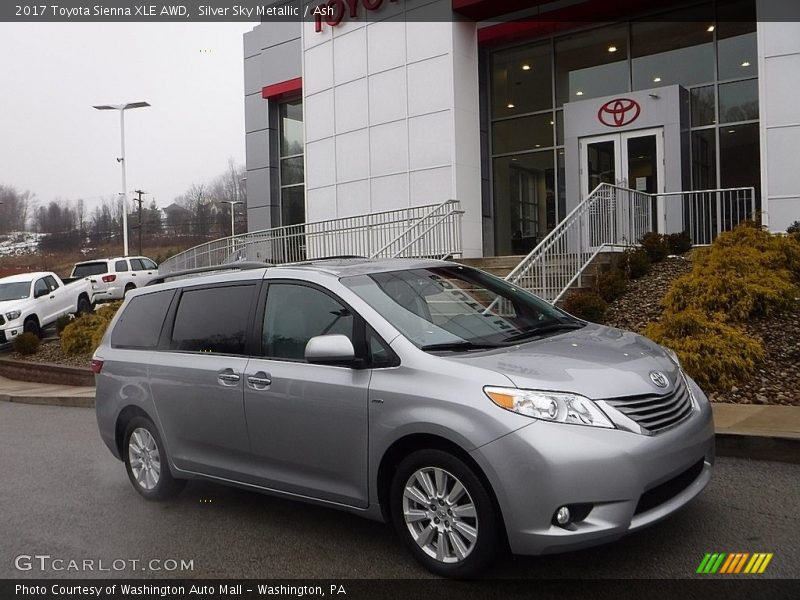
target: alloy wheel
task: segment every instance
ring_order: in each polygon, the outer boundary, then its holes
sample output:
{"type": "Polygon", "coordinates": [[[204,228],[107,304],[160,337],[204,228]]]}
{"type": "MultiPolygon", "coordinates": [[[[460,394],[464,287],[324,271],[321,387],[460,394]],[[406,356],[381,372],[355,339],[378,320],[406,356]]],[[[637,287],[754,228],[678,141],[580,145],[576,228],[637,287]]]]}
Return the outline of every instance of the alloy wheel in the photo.
{"type": "Polygon", "coordinates": [[[403,513],[405,522],[412,537],[418,546],[429,556],[441,562],[449,564],[458,563],[464,560],[474,548],[478,538],[478,520],[475,505],[468,491],[458,478],[443,469],[436,467],[425,467],[414,472],[406,483],[403,494],[403,513]]]}
{"type": "Polygon", "coordinates": [[[136,483],[145,490],[152,490],[157,486],[160,479],[161,471],[160,453],[154,437],[146,428],[137,428],[130,435],[128,452],[130,467],[136,483]]]}

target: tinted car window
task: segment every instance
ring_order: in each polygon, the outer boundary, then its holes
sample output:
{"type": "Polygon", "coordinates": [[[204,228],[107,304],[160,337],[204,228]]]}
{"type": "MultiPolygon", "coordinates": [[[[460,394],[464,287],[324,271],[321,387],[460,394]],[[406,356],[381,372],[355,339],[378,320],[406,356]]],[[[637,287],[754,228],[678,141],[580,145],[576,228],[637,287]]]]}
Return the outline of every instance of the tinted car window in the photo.
{"type": "Polygon", "coordinates": [[[185,291],[181,297],[174,323],[171,346],[172,350],[226,354],[244,354],[250,307],[254,292],[255,285],[241,285],[191,290],[185,291]]]}
{"type": "Polygon", "coordinates": [[[130,259],[131,269],[135,271],[145,270],[145,268],[141,260],[137,259],[133,258],[135,259],[130,259]]]}
{"type": "Polygon", "coordinates": [[[58,284],[54,277],[50,276],[46,276],[48,277],[45,277],[45,281],[50,291],[56,290],[58,288],[58,284]]]}
{"type": "Polygon", "coordinates": [[[120,272],[128,271],[129,269],[128,268],[127,261],[121,260],[115,262],[115,271],[120,272]]]}
{"type": "Polygon", "coordinates": [[[174,294],[173,290],[152,293],[132,298],[120,316],[112,332],[111,339],[111,347],[120,347],[150,349],[157,347],[164,320],[174,294]]]}
{"type": "Polygon", "coordinates": [[[39,297],[47,293],[49,289],[46,282],[44,278],[37,280],[34,287],[34,297],[39,297]]]}
{"type": "Polygon", "coordinates": [[[313,337],[328,334],[343,334],[352,340],[354,319],[352,313],[340,303],[324,292],[311,287],[291,284],[273,284],[269,286],[263,328],[263,354],[268,357],[295,360],[304,360],[306,343],[313,337]]]}
{"type": "Polygon", "coordinates": [[[108,271],[108,264],[105,262],[94,262],[92,263],[87,263],[75,265],[72,276],[78,278],[107,273],[108,271]]]}
{"type": "Polygon", "coordinates": [[[140,259],[145,269],[150,270],[154,270],[158,268],[155,262],[151,260],[146,258],[141,258],[143,259],[140,259]]]}
{"type": "Polygon", "coordinates": [[[367,349],[369,360],[369,366],[372,368],[384,368],[398,366],[400,362],[398,357],[371,327],[367,327],[366,336],[367,349]]]}

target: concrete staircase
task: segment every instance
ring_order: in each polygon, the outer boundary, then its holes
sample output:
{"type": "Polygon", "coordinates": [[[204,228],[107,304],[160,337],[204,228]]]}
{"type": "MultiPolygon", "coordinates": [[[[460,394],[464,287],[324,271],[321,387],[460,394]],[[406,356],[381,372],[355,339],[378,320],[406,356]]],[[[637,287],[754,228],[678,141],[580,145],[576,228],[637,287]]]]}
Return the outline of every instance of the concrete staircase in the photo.
{"type": "MultiPolygon", "coordinates": [[[[507,277],[511,272],[526,256],[509,255],[492,257],[456,259],[455,262],[481,269],[501,278],[507,277]]],[[[617,252],[600,252],[586,268],[580,278],[573,284],[572,289],[594,289],[596,284],[598,275],[609,268],[621,259],[623,253],[617,252]]],[[[567,269],[566,265],[556,259],[551,262],[547,269],[567,269]]],[[[572,276],[573,272],[568,274],[572,276]]]]}

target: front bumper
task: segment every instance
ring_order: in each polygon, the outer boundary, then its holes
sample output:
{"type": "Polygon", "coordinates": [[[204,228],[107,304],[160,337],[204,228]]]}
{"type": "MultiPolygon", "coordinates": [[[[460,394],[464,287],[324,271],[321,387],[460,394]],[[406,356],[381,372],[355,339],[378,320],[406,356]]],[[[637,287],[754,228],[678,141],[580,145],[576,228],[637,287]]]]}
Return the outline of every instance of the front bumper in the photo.
{"type": "Polygon", "coordinates": [[[10,342],[24,331],[23,323],[10,322],[3,326],[3,328],[0,328],[0,344],[8,343],[10,342]]]}
{"type": "Polygon", "coordinates": [[[714,430],[711,408],[703,393],[690,382],[700,407],[694,409],[690,417],[672,429],[650,436],[623,431],[535,421],[519,430],[474,450],[471,454],[489,478],[501,508],[512,552],[519,554],[542,554],[569,551],[608,542],[663,519],[683,506],[703,490],[710,480],[714,459],[714,430]],[[586,518],[565,528],[552,524],[553,517],[558,507],[571,504],[591,504],[592,508],[586,518]]]}

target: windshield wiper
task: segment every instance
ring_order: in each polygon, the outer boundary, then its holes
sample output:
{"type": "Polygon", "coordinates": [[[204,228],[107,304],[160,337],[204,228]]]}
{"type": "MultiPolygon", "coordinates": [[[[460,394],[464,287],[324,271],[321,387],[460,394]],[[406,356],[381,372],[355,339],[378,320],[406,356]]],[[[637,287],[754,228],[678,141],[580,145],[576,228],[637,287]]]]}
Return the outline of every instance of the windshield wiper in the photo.
{"type": "Polygon", "coordinates": [[[462,351],[493,349],[500,347],[495,344],[479,343],[463,340],[461,341],[432,344],[421,346],[421,350],[426,351],[453,351],[455,352],[462,351]]]}
{"type": "Polygon", "coordinates": [[[520,341],[528,338],[535,337],[545,334],[559,331],[574,330],[584,327],[584,324],[576,322],[557,322],[537,327],[506,337],[502,342],[511,342],[520,341]]]}

